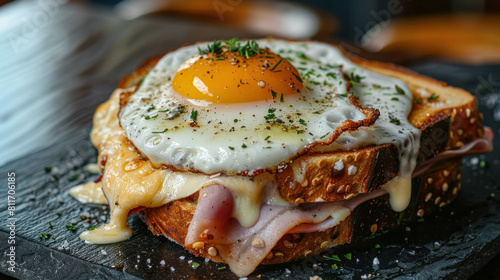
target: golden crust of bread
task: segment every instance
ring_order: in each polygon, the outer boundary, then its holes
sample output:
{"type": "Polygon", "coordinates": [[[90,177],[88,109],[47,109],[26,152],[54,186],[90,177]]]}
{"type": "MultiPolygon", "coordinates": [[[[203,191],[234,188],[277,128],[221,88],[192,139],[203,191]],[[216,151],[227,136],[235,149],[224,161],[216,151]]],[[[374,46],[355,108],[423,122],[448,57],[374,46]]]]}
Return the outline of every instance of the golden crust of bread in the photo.
{"type": "MultiPolygon", "coordinates": [[[[281,196],[287,201],[300,202],[329,201],[348,198],[353,195],[374,190],[397,174],[398,160],[394,160],[394,145],[381,145],[361,148],[351,151],[338,151],[326,154],[308,153],[295,160],[305,162],[307,186],[300,182],[295,182],[291,175],[291,164],[284,168],[277,175],[281,196]],[[332,171],[333,164],[337,159],[358,164],[355,176],[344,176],[348,170],[344,169],[342,176],[332,171]]],[[[425,132],[429,128],[440,128],[437,140],[434,133],[430,133],[424,138],[433,138],[424,158],[431,157],[445,149],[454,149],[483,135],[482,116],[478,111],[475,99],[467,92],[391,64],[369,61],[348,54],[349,58],[361,66],[378,73],[402,79],[409,85],[413,95],[423,102],[414,105],[408,117],[411,123],[425,132]],[[427,100],[432,94],[439,95],[438,99],[427,100]]],[[[376,209],[387,209],[386,218],[372,217],[360,207],[348,218],[335,228],[322,232],[302,234],[287,234],[278,243],[270,255],[263,263],[280,263],[313,255],[339,244],[349,243],[354,235],[367,236],[374,231],[395,225],[394,212],[390,210],[385,199],[377,199],[366,204],[380,203],[385,206],[376,209]]],[[[449,161],[449,162],[427,172],[414,180],[413,187],[419,187],[418,195],[408,209],[406,219],[410,219],[433,210],[448,203],[455,198],[460,186],[459,180],[461,161],[449,161]]],[[[167,236],[183,246],[187,233],[187,229],[196,208],[196,199],[187,198],[171,202],[159,208],[145,209],[139,214],[154,234],[167,236]]],[[[132,74],[123,78],[118,88],[138,87],[142,79],[163,55],[159,55],[145,62],[132,74]]],[[[218,262],[223,261],[218,255],[214,255],[213,244],[208,243],[199,249],[185,248],[196,256],[202,256],[218,262]]]]}
{"type": "Polygon", "coordinates": [[[309,154],[298,158],[291,164],[276,174],[278,185],[278,189],[282,198],[289,202],[301,203],[306,202],[335,201],[349,198],[360,193],[370,192],[376,189],[397,175],[399,170],[399,165],[398,152],[396,146],[392,144],[386,144],[348,151],[344,151],[325,153],[309,154]],[[296,181],[293,171],[294,167],[303,167],[304,179],[300,182],[296,181]],[[342,162],[342,168],[340,169],[335,165],[338,161],[342,162]],[[384,172],[377,172],[377,169],[384,170],[384,172]]]}

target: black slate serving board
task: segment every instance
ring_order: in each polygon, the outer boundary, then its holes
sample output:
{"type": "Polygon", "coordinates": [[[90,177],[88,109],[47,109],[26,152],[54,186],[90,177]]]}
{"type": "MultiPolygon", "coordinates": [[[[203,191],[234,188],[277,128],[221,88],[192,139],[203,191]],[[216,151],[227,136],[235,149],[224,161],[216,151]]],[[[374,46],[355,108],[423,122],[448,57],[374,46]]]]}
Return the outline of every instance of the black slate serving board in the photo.
{"type": "MultiPolygon", "coordinates": [[[[93,180],[98,176],[83,170],[86,164],[96,162],[96,153],[88,139],[91,115],[97,103],[105,99],[122,74],[130,72],[135,65],[129,65],[120,71],[100,72],[107,79],[95,80],[88,89],[78,89],[82,94],[88,91],[95,94],[81,97],[67,103],[78,108],[84,105],[85,111],[79,112],[86,117],[79,121],[80,125],[54,144],[38,152],[29,154],[0,167],[1,185],[0,192],[7,197],[7,174],[15,171],[16,185],[14,216],[9,216],[6,198],[0,201],[0,218],[4,223],[0,230],[0,247],[3,253],[0,270],[3,274],[23,279],[238,279],[228,269],[219,270],[223,265],[192,257],[179,246],[164,238],[154,237],[137,217],[132,217],[128,222],[134,230],[134,236],[129,240],[118,244],[102,245],[85,244],[77,237],[88,225],[83,224],[82,215],[92,217],[90,224],[102,224],[107,218],[107,207],[81,204],[69,197],[67,190],[75,185],[93,180]],[[6,253],[11,245],[6,242],[10,233],[6,226],[8,218],[17,218],[15,232],[16,272],[9,272],[6,253]],[[73,231],[65,227],[72,223],[77,229],[73,231]],[[197,268],[193,268],[193,262],[200,264],[197,268]]],[[[337,247],[324,254],[299,261],[278,265],[262,266],[248,278],[256,279],[260,275],[262,279],[306,279],[316,274],[325,279],[393,278],[404,279],[465,279],[469,277],[500,252],[500,184],[497,173],[500,169],[500,153],[497,149],[491,154],[474,156],[465,159],[462,180],[463,188],[457,200],[434,215],[425,216],[425,221],[403,225],[399,228],[355,245],[337,247]],[[327,261],[322,255],[337,255],[342,261],[327,261]],[[352,258],[344,257],[350,253],[352,258]],[[331,268],[335,264],[338,269],[331,268]]],[[[496,136],[495,145],[500,148],[500,65],[475,67],[441,62],[428,62],[408,66],[419,72],[446,81],[452,85],[465,88],[477,96],[485,119],[484,123],[492,128],[496,136]]],[[[77,47],[83,51],[101,42],[91,37],[77,47]]],[[[102,62],[98,67],[92,64],[77,75],[87,78],[92,69],[103,69],[102,62]]],[[[74,12],[73,18],[79,18],[85,22],[81,14],[74,12]]],[[[116,26],[120,23],[113,19],[106,19],[116,26]]],[[[138,64],[141,57],[134,57],[138,64]]]]}

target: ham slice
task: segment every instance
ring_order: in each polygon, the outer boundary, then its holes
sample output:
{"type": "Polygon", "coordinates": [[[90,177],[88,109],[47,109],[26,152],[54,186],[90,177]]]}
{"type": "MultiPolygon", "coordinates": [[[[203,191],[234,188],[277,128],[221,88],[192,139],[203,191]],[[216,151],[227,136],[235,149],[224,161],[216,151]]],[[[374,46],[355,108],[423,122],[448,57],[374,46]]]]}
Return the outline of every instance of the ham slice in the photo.
{"type": "Polygon", "coordinates": [[[282,236],[298,225],[306,223],[317,224],[328,219],[330,227],[335,226],[350,215],[350,210],[338,202],[304,204],[299,207],[270,205],[266,204],[262,205],[259,218],[256,224],[248,228],[242,227],[237,220],[230,218],[234,204],[231,191],[218,185],[214,185],[200,190],[200,196],[195,214],[188,229],[188,233],[184,244],[188,246],[198,241],[209,241],[217,246],[220,255],[236,275],[243,276],[249,275],[269,253],[282,236]]]}
{"type": "Polygon", "coordinates": [[[211,241],[215,238],[223,240],[227,235],[230,229],[226,227],[231,217],[234,206],[234,199],[231,191],[218,184],[216,184],[201,190],[200,191],[198,202],[195,213],[189,227],[185,243],[187,245],[203,239],[203,241],[211,241]]]}
{"type": "MultiPolygon", "coordinates": [[[[315,232],[324,231],[337,225],[340,222],[331,217],[329,217],[323,221],[319,223],[303,223],[295,227],[286,233],[308,233],[315,232]]],[[[339,204],[353,212],[356,207],[360,204],[364,202],[375,198],[383,195],[387,193],[384,189],[380,189],[370,193],[366,193],[358,195],[351,199],[324,203],[327,204],[334,203],[339,204]]],[[[314,203],[310,205],[318,204],[314,203]]],[[[335,214],[331,214],[332,216],[335,214]]]]}
{"type": "MultiPolygon", "coordinates": [[[[185,246],[189,246],[198,241],[206,241],[216,246],[220,255],[235,274],[241,277],[246,276],[253,272],[256,268],[281,238],[288,233],[302,233],[324,231],[337,225],[348,216],[360,204],[368,200],[373,199],[386,193],[382,188],[371,193],[361,194],[352,199],[332,202],[314,203],[305,203],[298,206],[283,206],[262,204],[259,219],[253,226],[246,228],[242,227],[237,220],[231,217],[235,204],[231,191],[220,185],[213,185],[200,190],[200,196],[195,213],[188,229],[188,233],[185,240],[185,246]]],[[[485,128],[485,136],[455,150],[449,150],[424,163],[415,170],[413,177],[417,176],[427,170],[434,164],[439,161],[455,157],[471,154],[488,152],[492,150],[493,133],[490,128],[485,128]]]]}
{"type": "Polygon", "coordinates": [[[416,177],[420,175],[429,169],[433,165],[438,162],[452,158],[465,156],[467,155],[483,153],[487,153],[493,150],[493,145],[492,141],[494,136],[492,130],[488,127],[484,127],[484,134],[483,138],[479,138],[457,149],[449,150],[443,152],[434,157],[418,166],[414,172],[413,171],[412,177],[416,177]]]}

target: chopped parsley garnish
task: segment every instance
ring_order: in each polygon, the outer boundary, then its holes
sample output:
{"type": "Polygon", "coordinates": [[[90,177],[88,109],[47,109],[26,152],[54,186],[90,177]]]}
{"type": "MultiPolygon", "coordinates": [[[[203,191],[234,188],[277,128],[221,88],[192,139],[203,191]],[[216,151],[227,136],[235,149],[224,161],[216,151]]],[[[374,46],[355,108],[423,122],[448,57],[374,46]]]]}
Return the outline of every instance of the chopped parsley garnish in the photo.
{"type": "Polygon", "coordinates": [[[372,84],[372,87],[375,89],[391,89],[388,87],[383,87],[377,84],[372,84]]]}
{"type": "Polygon", "coordinates": [[[345,73],[344,74],[345,79],[349,81],[350,85],[353,86],[357,84],[362,82],[360,81],[366,77],[362,77],[356,74],[355,75],[353,71],[349,77],[349,74],[345,73]]]}
{"type": "Polygon", "coordinates": [[[395,88],[398,94],[401,95],[405,95],[405,93],[403,89],[402,89],[397,85],[395,85],[395,88]]]}
{"type": "Polygon", "coordinates": [[[297,130],[297,134],[302,134],[306,131],[303,130],[297,130]]]}
{"type": "Polygon", "coordinates": [[[396,221],[398,225],[400,225],[402,221],[403,215],[404,217],[404,212],[400,212],[396,221]]]}
{"type": "Polygon", "coordinates": [[[155,134],[160,133],[164,133],[168,131],[168,128],[167,128],[162,131],[154,131],[151,133],[157,133],[155,134]]]}
{"type": "Polygon", "coordinates": [[[228,45],[230,53],[231,52],[238,51],[239,49],[240,43],[238,38],[234,38],[230,40],[224,42],[228,45]]]}
{"type": "Polygon", "coordinates": [[[153,117],[153,119],[159,116],[157,115],[159,114],[156,114],[152,116],[148,115],[144,118],[147,120],[152,119],[153,117]]]}
{"type": "Polygon", "coordinates": [[[68,181],[72,182],[73,181],[77,180],[79,178],[79,174],[76,174],[72,175],[72,176],[68,178],[68,181]]]}
{"type": "Polygon", "coordinates": [[[431,96],[430,96],[426,99],[429,101],[439,98],[439,95],[437,95],[434,93],[432,93],[431,96]]]}
{"type": "Polygon", "coordinates": [[[200,54],[206,54],[210,53],[215,54],[221,54],[222,52],[222,42],[218,40],[217,40],[212,44],[210,44],[208,45],[206,50],[201,50],[198,46],[198,50],[200,54]]]}
{"type": "Polygon", "coordinates": [[[399,98],[395,97],[391,98],[391,101],[399,101],[399,98]]]}
{"type": "Polygon", "coordinates": [[[278,65],[282,62],[283,59],[281,57],[276,64],[269,70],[274,71],[278,65]]]}
{"type": "MultiPolygon", "coordinates": [[[[247,59],[251,56],[255,55],[255,54],[259,53],[259,49],[258,45],[256,41],[252,40],[253,41],[248,41],[246,45],[242,46],[239,51],[241,57],[244,53],[247,59]]],[[[264,52],[260,53],[262,54],[266,53],[264,52]]]]}
{"type": "Polygon", "coordinates": [[[242,145],[242,148],[247,148],[247,146],[244,142],[242,145]]]}
{"type": "Polygon", "coordinates": [[[57,212],[56,214],[59,216],[63,215],[62,214],[62,212],[57,212]]]}
{"type": "MultiPolygon", "coordinates": [[[[238,52],[241,57],[246,57],[247,59],[251,56],[255,55],[259,53],[261,54],[265,54],[265,52],[259,52],[259,48],[257,42],[253,40],[247,42],[246,44],[242,45],[238,38],[234,38],[228,41],[225,41],[227,48],[230,52],[238,52]]],[[[217,39],[213,44],[209,44],[206,50],[202,50],[198,48],[199,54],[207,54],[211,53],[213,55],[219,55],[223,53],[223,43],[217,39]]],[[[224,60],[226,57],[216,57],[215,60],[224,60]]]]}
{"type": "Polygon", "coordinates": [[[270,139],[271,136],[269,135],[263,140],[268,141],[266,140],[270,139]]]}
{"type": "Polygon", "coordinates": [[[234,119],[234,123],[237,123],[238,121],[238,119],[234,119]]]}
{"type": "Polygon", "coordinates": [[[389,115],[390,121],[390,123],[397,125],[400,125],[401,124],[399,119],[398,119],[391,115],[389,115]]]}
{"type": "Polygon", "coordinates": [[[338,270],[338,266],[335,264],[334,263],[331,267],[333,268],[331,269],[338,270]]]}
{"type": "Polygon", "coordinates": [[[337,79],[337,77],[335,73],[330,72],[325,75],[328,77],[330,77],[334,79],[337,79]]]}
{"type": "Polygon", "coordinates": [[[228,268],[225,266],[221,267],[218,268],[219,271],[225,270],[228,268]]]}
{"type": "Polygon", "coordinates": [[[310,78],[311,75],[315,75],[315,72],[313,68],[312,70],[311,70],[306,73],[305,74],[306,77],[310,78]]]}
{"type": "Polygon", "coordinates": [[[322,256],[327,260],[339,261],[340,263],[341,259],[336,255],[332,255],[331,257],[324,255],[322,256]]]}
{"type": "Polygon", "coordinates": [[[316,85],[320,85],[320,82],[315,81],[311,80],[309,80],[310,83],[316,85]]]}
{"type": "Polygon", "coordinates": [[[234,150],[235,148],[231,146],[229,146],[228,147],[230,150],[234,150]]]}
{"type": "Polygon", "coordinates": [[[487,166],[488,166],[486,161],[482,160],[480,162],[480,167],[483,169],[487,168],[487,166]]]}
{"type": "Polygon", "coordinates": [[[95,230],[96,226],[97,225],[90,225],[88,229],[89,230],[95,230]]]}
{"type": "Polygon", "coordinates": [[[193,268],[197,268],[201,265],[200,264],[196,262],[192,262],[192,266],[193,268]]]}
{"type": "Polygon", "coordinates": [[[339,96],[344,97],[348,97],[348,94],[339,94],[339,96]]]}
{"type": "Polygon", "coordinates": [[[198,120],[197,119],[198,112],[196,110],[192,110],[190,118],[191,119],[194,121],[198,120]]]}
{"type": "Polygon", "coordinates": [[[268,120],[272,119],[276,117],[274,113],[277,110],[274,108],[275,109],[271,108],[269,109],[268,110],[268,115],[264,116],[265,119],[268,120]]]}
{"type": "Polygon", "coordinates": [[[348,253],[343,256],[349,260],[351,260],[352,256],[352,254],[350,253],[348,253]]]}
{"type": "Polygon", "coordinates": [[[416,99],[415,98],[414,103],[419,104],[423,103],[422,102],[422,100],[420,99],[416,99]]]}
{"type": "Polygon", "coordinates": [[[150,112],[156,108],[153,106],[152,106],[146,110],[148,111],[146,112],[150,112]]]}
{"type": "Polygon", "coordinates": [[[298,75],[293,72],[291,73],[296,77],[299,82],[303,83],[303,81],[301,77],[299,76],[301,75],[298,75]]]}
{"type": "Polygon", "coordinates": [[[51,222],[49,222],[49,225],[50,229],[53,229],[53,226],[51,222]]]}
{"type": "Polygon", "coordinates": [[[326,133],[326,134],[320,137],[320,139],[322,139],[329,135],[331,133],[326,133]]]}
{"type": "Polygon", "coordinates": [[[302,52],[297,52],[297,56],[302,59],[305,60],[309,60],[309,58],[302,52]]]}
{"type": "Polygon", "coordinates": [[[139,84],[142,84],[145,78],[146,77],[142,77],[139,82],[139,84]]]}
{"type": "Polygon", "coordinates": [[[54,239],[55,239],[55,235],[54,235],[47,233],[42,233],[38,235],[40,236],[39,237],[44,239],[48,239],[52,237],[54,239]]]}
{"type": "Polygon", "coordinates": [[[262,148],[266,149],[271,149],[273,147],[267,146],[262,148]]]}
{"type": "Polygon", "coordinates": [[[77,229],[78,228],[73,225],[69,224],[70,225],[66,225],[66,227],[68,230],[72,230],[73,231],[77,229]]]}
{"type": "Polygon", "coordinates": [[[284,102],[284,96],[282,92],[280,99],[280,102],[284,102]]]}
{"type": "Polygon", "coordinates": [[[377,249],[381,247],[379,244],[375,244],[375,248],[377,248],[377,249]]]}
{"type": "Polygon", "coordinates": [[[46,166],[45,168],[45,172],[50,173],[52,169],[52,167],[50,166],[46,166]]]}
{"type": "Polygon", "coordinates": [[[273,90],[271,90],[271,93],[274,100],[277,96],[277,93],[273,90]]]}
{"type": "Polygon", "coordinates": [[[302,125],[307,126],[307,124],[305,120],[301,119],[299,119],[299,121],[302,125]]]}

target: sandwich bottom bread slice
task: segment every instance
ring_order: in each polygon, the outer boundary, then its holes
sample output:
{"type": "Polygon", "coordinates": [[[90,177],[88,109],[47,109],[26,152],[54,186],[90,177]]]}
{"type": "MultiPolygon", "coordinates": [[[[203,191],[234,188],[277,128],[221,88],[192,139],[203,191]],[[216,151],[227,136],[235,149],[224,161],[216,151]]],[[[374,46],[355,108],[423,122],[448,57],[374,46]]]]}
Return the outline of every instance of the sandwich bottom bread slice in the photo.
{"type": "Polygon", "coordinates": [[[249,275],[260,264],[280,263],[312,256],[337,245],[355,242],[378,231],[394,227],[399,219],[413,220],[448,204],[456,198],[461,186],[461,157],[470,154],[491,151],[492,131],[482,126],[482,117],[472,94],[393,65],[365,60],[348,54],[331,45],[315,42],[294,42],[278,40],[241,41],[234,39],[223,44],[219,41],[188,46],[148,60],[131,75],[124,78],[109,100],[99,107],[95,115],[91,138],[99,153],[98,162],[103,172],[100,182],[90,187],[102,189],[111,209],[111,222],[91,232],[82,233],[81,238],[94,243],[106,243],[124,240],[131,236],[126,217],[137,213],[154,235],[163,235],[179,244],[194,255],[229,264],[232,271],[239,276],[249,275]],[[263,99],[233,99],[260,90],[268,95],[263,99]],[[221,94],[209,102],[193,93],[199,91],[210,98],[220,89],[221,94]],[[228,132],[248,131],[253,122],[256,129],[240,138],[228,132]],[[211,142],[215,143],[216,159],[210,160],[211,142]],[[294,152],[288,155],[288,143],[298,143],[294,152]],[[281,112],[307,104],[301,111],[281,112]],[[265,115],[256,116],[262,105],[265,115]],[[331,130],[326,134],[320,131],[325,127],[331,130]],[[279,142],[284,130],[288,134],[279,142]],[[263,138],[264,146],[256,148],[263,138]],[[231,88],[230,96],[222,95],[231,88]],[[252,106],[248,114],[243,110],[252,106]]]}

